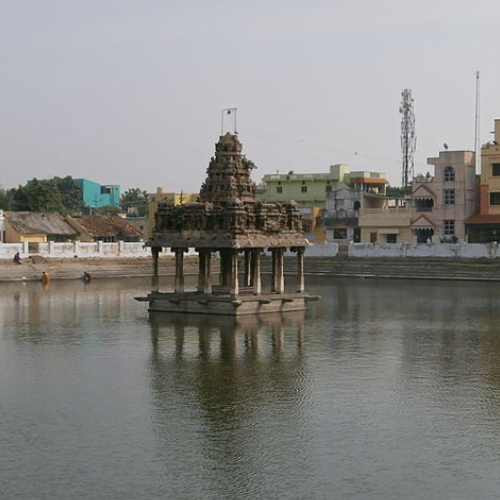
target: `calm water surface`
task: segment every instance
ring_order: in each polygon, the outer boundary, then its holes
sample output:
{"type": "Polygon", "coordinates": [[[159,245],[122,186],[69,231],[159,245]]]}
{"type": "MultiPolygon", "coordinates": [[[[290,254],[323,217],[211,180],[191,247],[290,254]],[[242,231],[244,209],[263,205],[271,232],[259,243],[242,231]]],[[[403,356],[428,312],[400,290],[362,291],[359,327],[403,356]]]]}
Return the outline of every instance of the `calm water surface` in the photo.
{"type": "Polygon", "coordinates": [[[148,317],[145,304],[132,300],[150,288],[147,281],[52,282],[47,289],[40,283],[0,284],[0,498],[5,499],[405,499],[499,499],[500,469],[500,289],[497,284],[317,279],[309,279],[309,290],[324,297],[304,314],[233,320],[226,318],[180,317],[164,314],[148,317]]]}

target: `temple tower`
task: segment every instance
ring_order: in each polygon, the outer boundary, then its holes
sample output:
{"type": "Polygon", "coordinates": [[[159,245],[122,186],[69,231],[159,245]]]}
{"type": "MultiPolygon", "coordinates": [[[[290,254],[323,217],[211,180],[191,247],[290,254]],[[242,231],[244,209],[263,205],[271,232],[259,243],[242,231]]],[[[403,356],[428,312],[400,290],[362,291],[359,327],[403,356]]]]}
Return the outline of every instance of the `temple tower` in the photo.
{"type": "Polygon", "coordinates": [[[313,299],[304,292],[304,250],[307,243],[303,236],[300,212],[295,202],[264,204],[255,197],[255,185],[250,178],[251,168],[242,151],[242,147],[237,135],[228,133],[220,137],[215,147],[215,155],[210,161],[207,171],[207,177],[201,188],[198,202],[175,206],[171,203],[160,204],[156,215],[153,236],[148,243],[153,252],[153,268],[152,291],[147,297],[150,311],[189,312],[198,313],[237,315],[305,309],[306,301],[313,299]],[[175,255],[175,288],[173,292],[160,292],[158,285],[158,255],[162,248],[170,248],[175,255]],[[184,287],[183,259],[188,248],[195,248],[199,255],[199,276],[196,290],[187,291],[184,287]],[[287,248],[297,254],[297,275],[293,291],[285,291],[284,270],[284,255],[287,248]],[[261,275],[261,257],[265,249],[270,251],[272,264],[270,290],[263,290],[261,275]],[[219,258],[220,271],[218,280],[214,283],[210,265],[215,257],[219,258]]]}

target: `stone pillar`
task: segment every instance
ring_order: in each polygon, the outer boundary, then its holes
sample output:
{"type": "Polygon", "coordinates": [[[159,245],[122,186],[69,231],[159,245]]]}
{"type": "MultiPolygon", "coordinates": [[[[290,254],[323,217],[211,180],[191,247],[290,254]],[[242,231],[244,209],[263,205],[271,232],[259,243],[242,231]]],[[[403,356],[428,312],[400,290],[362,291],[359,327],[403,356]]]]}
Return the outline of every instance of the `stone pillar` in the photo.
{"type": "Polygon", "coordinates": [[[284,285],[284,254],[285,248],[278,248],[276,254],[276,287],[275,291],[280,294],[284,293],[285,288],[284,285]]]}
{"type": "Polygon", "coordinates": [[[175,254],[175,292],[180,293],[184,292],[184,280],[183,265],[183,261],[184,249],[178,249],[178,248],[174,250],[175,254]]]}
{"type": "Polygon", "coordinates": [[[251,285],[251,255],[252,255],[250,250],[245,250],[244,255],[244,286],[246,287],[250,287],[251,285]]]}
{"type": "Polygon", "coordinates": [[[198,291],[205,293],[212,293],[212,287],[210,274],[211,254],[211,250],[199,250],[199,272],[198,287],[198,291]]]}
{"type": "Polygon", "coordinates": [[[305,250],[302,246],[297,249],[297,292],[303,293],[305,288],[304,285],[304,252],[305,250]]]}
{"type": "Polygon", "coordinates": [[[224,250],[220,250],[220,284],[224,287],[230,287],[231,283],[231,273],[232,269],[231,258],[231,251],[226,249],[224,250]]]}
{"type": "Polygon", "coordinates": [[[238,269],[238,250],[232,250],[230,256],[231,254],[231,279],[230,292],[232,296],[237,296],[239,293],[238,269]]]}
{"type": "Polygon", "coordinates": [[[262,290],[261,287],[261,248],[256,250],[252,250],[251,257],[252,261],[251,264],[251,279],[253,287],[253,293],[256,295],[260,295],[262,290]]]}
{"type": "Polygon", "coordinates": [[[271,288],[272,292],[280,293],[280,294],[284,292],[284,271],[283,260],[284,248],[272,248],[272,265],[271,288]]]}
{"type": "Polygon", "coordinates": [[[198,253],[199,265],[198,284],[197,288],[198,292],[203,292],[203,286],[204,278],[206,273],[205,266],[206,262],[205,258],[205,254],[203,250],[198,250],[197,248],[198,253]]]}
{"type": "Polygon", "coordinates": [[[211,269],[211,252],[212,251],[208,250],[205,256],[205,272],[203,286],[204,293],[211,294],[212,292],[211,269]]]}
{"type": "Polygon", "coordinates": [[[276,259],[277,261],[276,252],[277,248],[272,248],[271,251],[271,292],[275,292],[276,290],[276,285],[277,281],[276,277],[277,271],[277,266],[276,259]]]}
{"type": "Polygon", "coordinates": [[[160,247],[152,247],[153,272],[152,277],[152,284],[151,282],[153,292],[158,292],[159,290],[159,253],[161,249],[160,247]]]}

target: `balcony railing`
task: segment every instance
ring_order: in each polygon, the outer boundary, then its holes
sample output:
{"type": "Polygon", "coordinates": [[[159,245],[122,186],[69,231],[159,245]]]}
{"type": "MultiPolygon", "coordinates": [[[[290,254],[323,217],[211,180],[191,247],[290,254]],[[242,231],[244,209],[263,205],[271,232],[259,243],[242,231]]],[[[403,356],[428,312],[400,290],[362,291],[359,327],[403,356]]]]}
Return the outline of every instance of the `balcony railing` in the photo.
{"type": "Polygon", "coordinates": [[[322,219],[322,224],[327,227],[331,227],[335,225],[336,224],[343,224],[349,227],[354,227],[358,226],[358,218],[356,217],[330,217],[322,219]]]}
{"type": "Polygon", "coordinates": [[[411,208],[395,207],[386,207],[384,208],[371,208],[361,209],[360,215],[393,214],[411,214],[411,208]]]}
{"type": "Polygon", "coordinates": [[[415,207],[415,211],[418,212],[431,212],[433,209],[433,207],[417,207],[419,206],[415,207]]]}

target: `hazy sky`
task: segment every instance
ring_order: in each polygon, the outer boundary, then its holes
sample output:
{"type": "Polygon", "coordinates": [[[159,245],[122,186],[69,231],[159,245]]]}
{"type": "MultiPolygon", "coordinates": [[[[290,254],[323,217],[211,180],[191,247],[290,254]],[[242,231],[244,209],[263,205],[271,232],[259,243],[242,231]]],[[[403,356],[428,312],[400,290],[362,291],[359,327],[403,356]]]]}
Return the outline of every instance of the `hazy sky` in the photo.
{"type": "Polygon", "coordinates": [[[417,141],[416,172],[427,172],[426,157],[437,155],[445,141],[451,149],[474,149],[475,73],[481,71],[481,141],[490,140],[494,118],[500,118],[500,70],[496,50],[499,41],[500,1],[494,0],[117,0],[0,0],[0,184],[7,188],[23,184],[29,179],[68,175],[150,191],[161,185],[169,191],[198,191],[221,130],[221,109],[238,107],[238,130],[246,155],[257,164],[254,180],[274,171],[326,172],[332,163],[347,163],[355,170],[385,171],[392,185],[401,185],[400,119],[399,108],[403,88],[412,89],[415,101],[417,141]]]}

